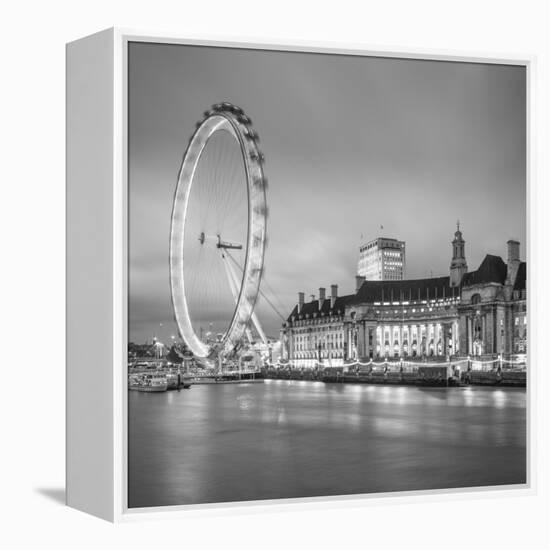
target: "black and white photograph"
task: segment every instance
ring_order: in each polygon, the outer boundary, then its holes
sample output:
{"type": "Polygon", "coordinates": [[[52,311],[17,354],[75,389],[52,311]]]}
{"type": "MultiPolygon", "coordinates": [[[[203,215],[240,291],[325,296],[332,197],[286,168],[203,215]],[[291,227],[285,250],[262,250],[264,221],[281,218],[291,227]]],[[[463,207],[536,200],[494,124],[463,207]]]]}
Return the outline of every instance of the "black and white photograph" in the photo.
{"type": "Polygon", "coordinates": [[[171,550],[179,547],[203,549],[428,550],[546,550],[550,538],[546,525],[550,502],[547,349],[549,203],[550,73],[548,18],[541,2],[341,1],[228,2],[23,0],[5,4],[3,114],[2,305],[5,387],[2,396],[2,548],[171,550]]]}
{"type": "Polygon", "coordinates": [[[127,74],[128,316],[127,368],[128,398],[128,508],[135,508],[502,487],[524,487],[527,483],[527,392],[528,378],[527,252],[526,69],[524,65],[162,43],[134,41],[128,44],[127,74]]]}

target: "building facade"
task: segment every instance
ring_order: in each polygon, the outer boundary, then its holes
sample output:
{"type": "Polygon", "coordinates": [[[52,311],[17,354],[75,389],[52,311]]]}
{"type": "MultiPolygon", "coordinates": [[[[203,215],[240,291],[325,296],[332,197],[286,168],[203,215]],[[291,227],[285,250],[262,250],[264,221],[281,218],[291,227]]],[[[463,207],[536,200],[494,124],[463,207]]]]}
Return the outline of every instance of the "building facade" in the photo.
{"type": "Polygon", "coordinates": [[[527,353],[526,264],[520,260],[518,241],[508,241],[508,257],[506,263],[499,256],[487,255],[476,271],[468,272],[465,255],[465,242],[458,226],[452,244],[452,256],[449,276],[409,280],[366,280],[364,276],[357,275],[355,293],[338,298],[336,285],[332,285],[331,298],[327,301],[324,288],[319,289],[319,298],[304,302],[304,293],[299,293],[299,300],[284,325],[281,333],[282,357],[298,367],[339,366],[350,361],[386,360],[399,359],[443,360],[458,356],[507,356],[527,353]]]}
{"type": "Polygon", "coordinates": [[[363,277],[367,280],[403,280],[405,273],[405,242],[390,238],[379,237],[365,244],[360,246],[357,274],[363,277]]]}
{"type": "Polygon", "coordinates": [[[350,340],[348,359],[413,358],[418,357],[455,355],[458,350],[458,334],[459,324],[456,306],[460,300],[460,290],[449,286],[449,277],[385,282],[364,281],[346,310],[346,327],[350,340]]]}
{"type": "Polygon", "coordinates": [[[506,264],[499,256],[487,255],[477,271],[463,275],[461,287],[461,300],[457,308],[460,321],[460,351],[461,355],[510,354],[526,353],[527,322],[526,301],[526,263],[519,260],[519,242],[511,240],[508,243],[508,256],[506,264]]]}
{"type": "Polygon", "coordinates": [[[289,360],[298,367],[315,367],[320,362],[332,365],[342,365],[347,355],[346,343],[344,338],[346,333],[345,322],[346,306],[351,300],[351,296],[338,297],[338,285],[331,285],[331,292],[330,297],[326,297],[325,288],[319,288],[319,298],[305,302],[303,292],[299,293],[297,303],[281,331],[281,359],[289,360]]]}

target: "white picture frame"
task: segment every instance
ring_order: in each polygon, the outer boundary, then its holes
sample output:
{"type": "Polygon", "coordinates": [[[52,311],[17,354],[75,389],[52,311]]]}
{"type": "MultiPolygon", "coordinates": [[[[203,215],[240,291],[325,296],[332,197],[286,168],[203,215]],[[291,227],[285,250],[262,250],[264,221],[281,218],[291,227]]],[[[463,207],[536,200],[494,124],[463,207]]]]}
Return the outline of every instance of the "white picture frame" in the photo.
{"type": "MultiPolygon", "coordinates": [[[[533,150],[533,85],[535,59],[527,56],[508,57],[411,50],[393,51],[359,45],[300,42],[266,43],[167,35],[112,28],[67,44],[67,361],[66,372],[67,421],[66,484],[68,505],[106,520],[116,522],[170,515],[203,514],[214,508],[230,511],[243,506],[274,509],[287,506],[304,507],[343,504],[360,501],[365,504],[376,504],[389,496],[407,501],[419,499],[443,499],[448,495],[479,493],[489,496],[507,494],[522,495],[533,494],[536,483],[533,432],[536,340],[530,332],[528,351],[527,419],[527,483],[520,488],[508,486],[331,497],[207,505],[187,505],[129,510],[127,503],[127,269],[127,187],[127,47],[131,41],[307,52],[496,64],[525,65],[527,84],[527,262],[531,261],[534,216],[533,150]],[[81,353],[86,341],[102,342],[92,354],[81,353]]],[[[536,318],[536,303],[529,293],[527,309],[530,327],[536,318]]],[[[533,269],[528,269],[528,286],[533,289],[533,269]]]]}

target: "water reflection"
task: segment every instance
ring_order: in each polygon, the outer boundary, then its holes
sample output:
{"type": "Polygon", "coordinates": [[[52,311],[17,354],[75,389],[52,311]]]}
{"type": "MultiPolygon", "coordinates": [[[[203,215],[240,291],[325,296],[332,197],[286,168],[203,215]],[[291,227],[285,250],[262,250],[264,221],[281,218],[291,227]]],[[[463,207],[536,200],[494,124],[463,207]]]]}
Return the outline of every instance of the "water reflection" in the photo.
{"type": "Polygon", "coordinates": [[[499,408],[503,408],[506,406],[507,394],[502,390],[495,390],[493,393],[493,397],[495,404],[495,406],[499,408]]]}
{"type": "Polygon", "coordinates": [[[525,481],[525,390],[470,387],[449,389],[335,384],[279,380],[256,384],[195,386],[189,391],[158,394],[129,392],[129,501],[131,506],[144,506],[295,497],[518,483],[525,481]]]}

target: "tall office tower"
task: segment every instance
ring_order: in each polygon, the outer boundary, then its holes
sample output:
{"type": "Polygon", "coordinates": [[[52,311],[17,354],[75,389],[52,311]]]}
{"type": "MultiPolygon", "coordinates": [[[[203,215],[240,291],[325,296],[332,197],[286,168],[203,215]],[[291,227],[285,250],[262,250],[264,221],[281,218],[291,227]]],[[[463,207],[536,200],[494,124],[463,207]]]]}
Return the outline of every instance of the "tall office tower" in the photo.
{"type": "Polygon", "coordinates": [[[363,277],[367,280],[403,280],[405,276],[405,242],[396,239],[383,237],[379,237],[369,242],[360,246],[360,251],[357,272],[358,275],[363,277]]]}

